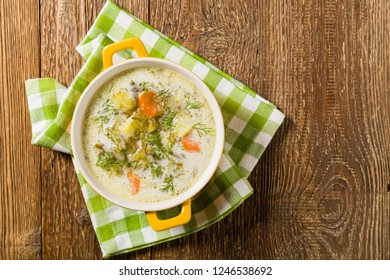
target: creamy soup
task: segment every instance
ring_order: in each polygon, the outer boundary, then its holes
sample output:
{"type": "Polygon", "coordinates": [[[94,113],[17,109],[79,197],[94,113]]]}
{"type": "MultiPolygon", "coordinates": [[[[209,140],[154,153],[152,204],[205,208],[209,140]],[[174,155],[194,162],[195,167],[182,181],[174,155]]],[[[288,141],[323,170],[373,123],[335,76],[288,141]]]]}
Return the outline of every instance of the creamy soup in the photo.
{"type": "Polygon", "coordinates": [[[156,67],[134,69],[122,73],[103,85],[89,105],[84,123],[83,147],[90,167],[102,184],[112,192],[126,199],[142,202],[156,202],[169,199],[180,194],[193,185],[204,172],[211,158],[215,143],[215,125],[212,112],[205,98],[191,81],[179,74],[167,69],[156,67]]]}

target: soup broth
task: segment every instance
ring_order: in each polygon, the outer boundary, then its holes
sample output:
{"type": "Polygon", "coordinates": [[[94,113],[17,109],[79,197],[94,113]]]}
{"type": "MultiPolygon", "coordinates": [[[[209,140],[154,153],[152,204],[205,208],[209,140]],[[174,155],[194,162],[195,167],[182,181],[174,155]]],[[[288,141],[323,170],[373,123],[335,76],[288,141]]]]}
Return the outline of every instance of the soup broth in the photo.
{"type": "Polygon", "coordinates": [[[194,184],[204,172],[207,167],[212,155],[215,143],[215,124],[212,112],[204,96],[190,80],[175,72],[161,67],[150,67],[133,69],[122,73],[104,84],[89,105],[84,122],[83,148],[90,167],[101,183],[112,192],[122,197],[133,201],[146,202],[157,202],[169,199],[182,193],[194,184]]]}

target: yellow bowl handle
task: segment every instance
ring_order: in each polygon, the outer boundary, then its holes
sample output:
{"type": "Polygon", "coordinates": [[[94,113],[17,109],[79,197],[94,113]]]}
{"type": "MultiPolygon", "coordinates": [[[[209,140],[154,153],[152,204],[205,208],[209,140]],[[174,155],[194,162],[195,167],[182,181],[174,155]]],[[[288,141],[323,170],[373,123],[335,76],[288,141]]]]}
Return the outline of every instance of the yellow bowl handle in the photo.
{"type": "Polygon", "coordinates": [[[191,199],[186,200],[182,205],[181,213],[177,216],[169,219],[164,220],[160,220],[158,217],[156,212],[146,212],[146,216],[149,223],[152,228],[156,231],[158,231],[168,229],[177,226],[185,224],[189,222],[191,218],[191,199]]]}
{"type": "Polygon", "coordinates": [[[138,57],[148,57],[148,54],[141,40],[137,38],[132,38],[130,39],[125,40],[115,43],[111,44],[105,47],[102,54],[103,58],[103,69],[106,69],[113,65],[113,63],[112,58],[115,53],[126,49],[133,49],[137,53],[138,57]]]}

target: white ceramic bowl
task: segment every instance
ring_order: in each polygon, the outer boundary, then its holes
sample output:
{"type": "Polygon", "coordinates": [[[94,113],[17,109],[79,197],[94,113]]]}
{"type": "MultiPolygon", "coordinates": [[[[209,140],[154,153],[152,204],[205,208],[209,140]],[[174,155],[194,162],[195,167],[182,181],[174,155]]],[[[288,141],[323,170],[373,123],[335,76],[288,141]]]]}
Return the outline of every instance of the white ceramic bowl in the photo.
{"type": "Polygon", "coordinates": [[[71,135],[72,148],[75,162],[77,166],[90,186],[99,194],[108,200],[120,206],[131,209],[143,211],[157,211],[174,207],[179,205],[196,195],[209,181],[215,172],[221,157],[224,143],[224,128],[222,116],[220,108],[214,96],[207,86],[194,74],[185,68],[177,64],[163,59],[146,57],[148,58],[135,58],[113,65],[99,74],[88,86],[77,103],[73,117],[71,135]],[[214,150],[210,161],[203,175],[188,189],[179,195],[171,199],[158,202],[139,202],[128,200],[113,193],[106,188],[96,177],[94,173],[91,169],[86,159],[82,144],[83,132],[83,123],[88,106],[95,94],[97,94],[102,85],[114,77],[126,71],[140,67],[161,67],[169,69],[178,73],[189,79],[199,90],[204,96],[209,104],[212,111],[216,130],[215,136],[216,138],[214,150]]]}

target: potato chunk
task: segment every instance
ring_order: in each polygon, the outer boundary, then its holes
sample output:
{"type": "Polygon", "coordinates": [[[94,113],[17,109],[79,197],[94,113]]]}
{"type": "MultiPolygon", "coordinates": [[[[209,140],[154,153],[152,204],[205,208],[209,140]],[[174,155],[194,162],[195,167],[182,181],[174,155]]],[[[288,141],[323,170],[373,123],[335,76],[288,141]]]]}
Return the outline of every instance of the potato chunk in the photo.
{"type": "Polygon", "coordinates": [[[192,129],[193,124],[190,118],[186,116],[182,116],[180,117],[179,117],[177,122],[176,122],[174,130],[176,134],[178,137],[182,137],[189,133],[192,129]]]}
{"type": "Polygon", "coordinates": [[[133,94],[128,94],[126,90],[120,90],[112,95],[111,99],[114,104],[115,108],[116,108],[123,111],[131,111],[135,109],[136,109],[137,104],[137,100],[133,94]]]}
{"type": "Polygon", "coordinates": [[[140,123],[139,121],[132,118],[129,118],[129,119],[120,125],[119,125],[118,129],[122,134],[127,136],[130,137],[134,136],[135,132],[140,129],[140,123]]]}

